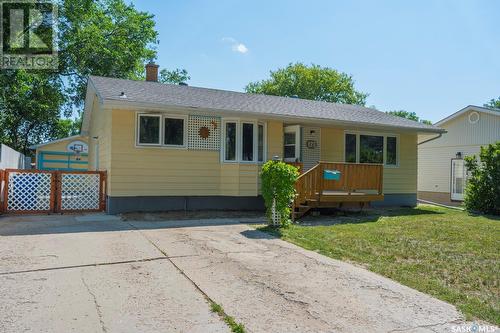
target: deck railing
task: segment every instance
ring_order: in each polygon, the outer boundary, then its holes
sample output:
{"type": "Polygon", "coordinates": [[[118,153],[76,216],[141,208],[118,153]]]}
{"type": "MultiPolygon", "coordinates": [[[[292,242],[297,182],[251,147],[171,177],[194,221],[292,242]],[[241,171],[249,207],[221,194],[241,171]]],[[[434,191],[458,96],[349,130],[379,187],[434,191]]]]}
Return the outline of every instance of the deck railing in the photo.
{"type": "Polygon", "coordinates": [[[330,162],[319,162],[316,166],[312,168],[300,175],[295,185],[296,193],[296,198],[293,205],[298,206],[307,201],[315,200],[320,203],[321,197],[325,191],[329,191],[344,192],[343,195],[348,196],[361,192],[373,195],[383,195],[383,165],[379,164],[364,164],[352,163],[330,162]],[[332,170],[340,172],[340,180],[326,180],[323,176],[325,170],[332,170]]]}

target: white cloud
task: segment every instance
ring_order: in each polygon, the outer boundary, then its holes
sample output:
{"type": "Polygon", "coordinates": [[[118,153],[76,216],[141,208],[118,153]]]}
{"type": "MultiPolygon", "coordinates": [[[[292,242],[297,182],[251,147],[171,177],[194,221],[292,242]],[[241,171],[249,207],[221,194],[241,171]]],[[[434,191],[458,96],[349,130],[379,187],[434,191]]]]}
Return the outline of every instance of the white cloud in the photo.
{"type": "Polygon", "coordinates": [[[232,49],[233,51],[238,52],[243,54],[248,52],[248,48],[243,44],[241,44],[243,43],[233,44],[232,49]]]}
{"type": "Polygon", "coordinates": [[[222,42],[226,43],[231,44],[231,47],[232,51],[237,52],[243,54],[247,53],[249,50],[247,46],[245,44],[241,43],[234,38],[232,37],[223,37],[222,40],[222,42]]]}

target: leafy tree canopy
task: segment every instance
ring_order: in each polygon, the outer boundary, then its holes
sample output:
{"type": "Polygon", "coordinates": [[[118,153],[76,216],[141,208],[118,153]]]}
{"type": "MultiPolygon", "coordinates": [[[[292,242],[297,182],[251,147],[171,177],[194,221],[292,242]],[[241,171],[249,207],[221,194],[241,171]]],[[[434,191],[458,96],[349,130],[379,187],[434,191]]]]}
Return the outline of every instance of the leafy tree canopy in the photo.
{"type": "MultiPolygon", "coordinates": [[[[55,71],[37,71],[9,70],[0,72],[0,83],[3,90],[0,94],[0,140],[22,152],[29,153],[28,147],[33,144],[70,135],[79,131],[80,120],[60,120],[61,116],[72,117],[77,113],[80,117],[85,95],[86,79],[87,75],[96,75],[134,79],[144,79],[144,63],[156,57],[155,46],[158,42],[153,15],[139,11],[132,5],[127,4],[124,0],[58,0],[59,22],[58,31],[59,69],[55,71]]],[[[166,80],[189,79],[185,70],[176,70],[165,76],[166,80]]]]}
{"type": "Polygon", "coordinates": [[[138,79],[144,76],[144,62],[157,56],[153,45],[158,42],[153,15],[139,11],[132,5],[126,4],[124,0],[59,0],[59,38],[60,42],[59,49],[60,75],[67,78],[67,92],[71,97],[71,107],[81,107],[84,100],[86,81],[87,75],[95,75],[133,79],[138,79]]]}
{"type": "Polygon", "coordinates": [[[279,96],[296,97],[312,100],[351,104],[365,105],[368,94],[355,90],[353,77],[328,67],[323,67],[313,64],[309,66],[301,63],[291,63],[285,68],[281,68],[275,71],[270,71],[270,78],[261,81],[249,83],[245,88],[246,93],[253,93],[279,96]]]}
{"type": "Polygon", "coordinates": [[[58,134],[59,129],[58,124],[60,113],[60,108],[65,102],[62,81],[59,76],[40,71],[39,72],[20,70],[5,70],[0,73],[0,85],[2,89],[0,96],[0,141],[25,154],[29,154],[29,146],[34,143],[49,140],[58,134]]]}
{"type": "Polygon", "coordinates": [[[188,74],[187,70],[183,69],[176,69],[172,70],[162,69],[160,73],[159,81],[162,83],[177,84],[181,83],[185,83],[190,80],[190,76],[188,74]]]}
{"type": "Polygon", "coordinates": [[[400,117],[419,122],[430,125],[432,125],[432,122],[428,120],[426,120],[420,119],[420,118],[415,112],[411,112],[403,110],[397,110],[393,111],[389,111],[385,113],[400,117]]]}
{"type": "Polygon", "coordinates": [[[492,108],[496,108],[500,109],[500,97],[496,98],[498,99],[491,99],[488,103],[484,104],[484,107],[492,108]]]}

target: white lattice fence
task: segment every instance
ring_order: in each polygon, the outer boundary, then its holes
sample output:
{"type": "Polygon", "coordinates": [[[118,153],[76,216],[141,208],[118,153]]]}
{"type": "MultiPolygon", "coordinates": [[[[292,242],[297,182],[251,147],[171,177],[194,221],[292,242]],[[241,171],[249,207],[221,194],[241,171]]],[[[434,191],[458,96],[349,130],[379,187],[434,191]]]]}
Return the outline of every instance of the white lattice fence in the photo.
{"type": "Polygon", "coordinates": [[[50,212],[53,208],[53,189],[54,173],[28,172],[7,171],[7,184],[6,188],[7,192],[6,211],[17,212],[50,212]]]}
{"type": "Polygon", "coordinates": [[[188,129],[188,148],[195,150],[219,150],[220,146],[220,118],[216,117],[192,115],[194,116],[189,116],[188,129]]]}
{"type": "Polygon", "coordinates": [[[60,181],[60,211],[67,211],[99,210],[101,202],[101,175],[97,173],[62,173],[60,181]]]}

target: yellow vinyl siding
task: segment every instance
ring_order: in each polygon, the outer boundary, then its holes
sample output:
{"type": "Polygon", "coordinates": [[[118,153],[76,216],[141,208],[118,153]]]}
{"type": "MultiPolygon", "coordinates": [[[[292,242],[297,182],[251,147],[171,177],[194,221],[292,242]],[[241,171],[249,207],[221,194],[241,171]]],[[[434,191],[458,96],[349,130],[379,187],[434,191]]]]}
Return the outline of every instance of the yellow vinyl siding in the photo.
{"type": "Polygon", "coordinates": [[[111,143],[112,121],[112,114],[110,110],[102,110],[97,103],[97,98],[94,103],[93,110],[90,121],[89,142],[89,170],[94,170],[107,171],[109,176],[111,169],[111,143]],[[96,146],[97,144],[99,153],[98,160],[99,165],[96,168],[95,152],[96,146]]]}
{"type": "Polygon", "coordinates": [[[275,156],[282,157],[283,153],[283,122],[279,121],[269,121],[267,124],[267,144],[268,148],[267,151],[267,156],[270,161],[275,156]]]}
{"type": "Polygon", "coordinates": [[[321,153],[321,160],[328,162],[344,162],[344,152],[343,154],[344,146],[344,130],[335,128],[321,128],[321,141],[320,145],[321,153]]]}
{"type": "MultiPolygon", "coordinates": [[[[99,136],[99,169],[108,171],[109,182],[108,193],[112,196],[254,196],[260,194],[260,164],[221,163],[219,151],[195,150],[136,146],[135,142],[136,112],[128,110],[99,110],[95,108],[92,116],[90,136],[99,136]]],[[[384,193],[416,193],[417,179],[417,134],[399,134],[399,167],[384,167],[384,193]]],[[[340,162],[344,161],[344,137],[345,129],[322,127],[320,141],[321,161],[340,162]]],[[[267,121],[267,156],[269,160],[276,156],[283,156],[283,121],[267,121]]],[[[90,168],[93,164],[94,144],[89,144],[90,168]]]]}
{"type": "Polygon", "coordinates": [[[112,171],[110,196],[204,196],[217,195],[240,196],[257,196],[257,188],[258,166],[254,164],[242,164],[221,163],[219,151],[193,150],[135,146],[135,113],[131,111],[112,110],[112,150],[111,159],[112,171]]]}
{"type": "Polygon", "coordinates": [[[400,134],[399,139],[399,167],[384,167],[384,193],[389,194],[394,193],[407,194],[412,193],[412,194],[417,192],[417,134],[400,134]]]}
{"type": "MultiPolygon", "coordinates": [[[[417,175],[417,134],[399,134],[399,167],[384,167],[384,193],[416,193],[417,175]]],[[[344,162],[344,144],[345,130],[336,128],[321,128],[321,160],[329,162],[344,162]]]]}

